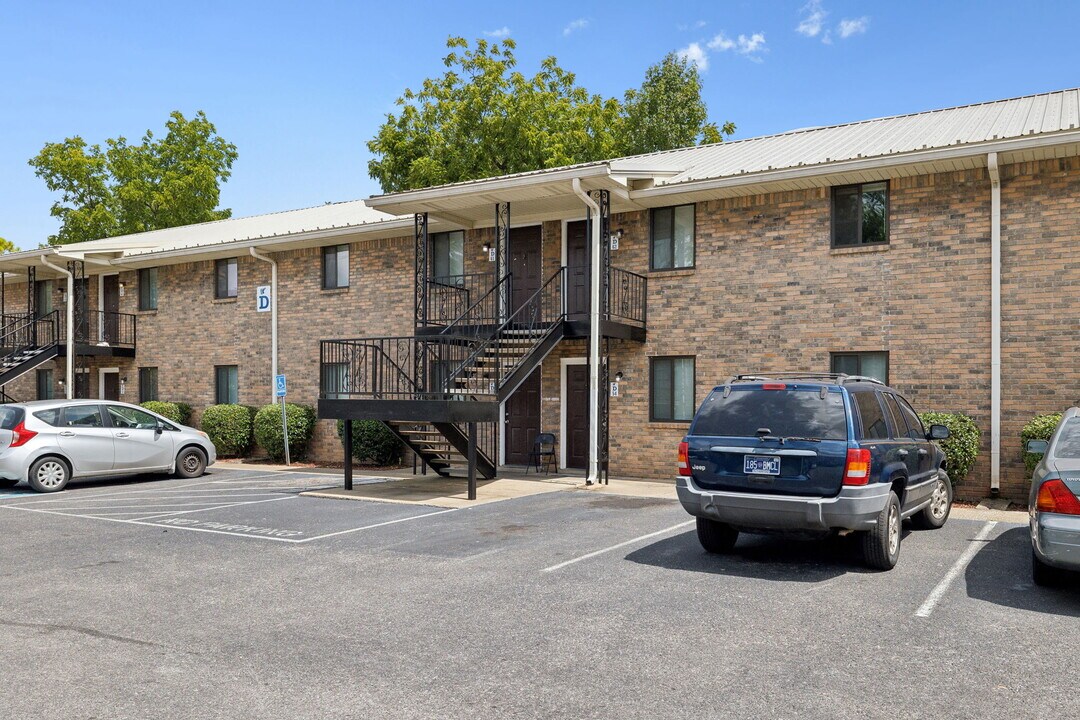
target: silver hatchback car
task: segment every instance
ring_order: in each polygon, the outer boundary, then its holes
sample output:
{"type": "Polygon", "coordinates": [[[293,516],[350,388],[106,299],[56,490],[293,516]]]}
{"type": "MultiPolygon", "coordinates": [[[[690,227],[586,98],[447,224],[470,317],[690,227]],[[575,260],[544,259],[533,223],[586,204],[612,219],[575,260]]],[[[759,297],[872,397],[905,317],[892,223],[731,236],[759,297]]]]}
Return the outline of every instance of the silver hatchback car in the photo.
{"type": "MultiPolygon", "coordinates": [[[[1029,440],[1025,449],[1043,457],[1034,470],[1029,500],[1030,529],[1033,549],[1033,581],[1039,585],[1055,585],[1065,580],[1067,571],[1080,571],[1080,407],[1073,407],[1066,411],[1049,441],[1029,440]]],[[[1080,580],[1080,575],[1074,575],[1073,580],[1080,580]]]]}
{"type": "Polygon", "coordinates": [[[49,400],[0,405],[0,487],[12,487],[24,480],[38,492],[58,492],[73,478],[154,472],[169,472],[187,478],[200,476],[216,459],[215,447],[205,433],[176,423],[140,407],[123,403],[94,400],[49,400]]]}

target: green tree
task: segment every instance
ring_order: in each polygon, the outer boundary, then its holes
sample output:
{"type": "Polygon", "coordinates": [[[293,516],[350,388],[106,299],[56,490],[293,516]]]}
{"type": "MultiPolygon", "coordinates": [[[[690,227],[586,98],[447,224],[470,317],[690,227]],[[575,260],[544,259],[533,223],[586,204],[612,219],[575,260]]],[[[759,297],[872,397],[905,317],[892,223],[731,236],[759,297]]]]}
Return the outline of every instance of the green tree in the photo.
{"type": "Polygon", "coordinates": [[[672,55],[650,70],[642,89],[627,93],[628,107],[617,99],[593,94],[577,84],[574,74],[560,67],[555,57],[546,58],[535,75],[527,76],[516,69],[513,39],[493,42],[478,39],[473,48],[461,37],[451,37],[447,43],[450,53],[443,59],[446,70],[441,77],[426,79],[418,92],[407,88],[397,102],[400,111],[389,114],[367,147],[374,156],[369,162],[369,172],[385,193],[603,159],[642,150],[636,148],[664,149],[720,139],[721,132],[734,131],[729,122],[722,130],[707,121],[696,68],[672,55]],[[648,123],[646,133],[629,133],[629,125],[637,122],[648,123]],[[665,131],[665,125],[673,123],[676,127],[665,131]]]}
{"type": "Polygon", "coordinates": [[[231,216],[231,210],[217,208],[220,198],[220,184],[227,181],[237,154],[236,147],[217,135],[216,129],[201,110],[190,120],[178,111],[173,111],[167,123],[165,136],[157,138],[149,129],[138,144],[131,144],[123,137],[107,140],[104,150],[99,144],[89,145],[79,136],[48,144],[29,163],[50,189],[62,195],[50,211],[62,223],[59,232],[48,239],[52,246],[227,218],[231,216]]]}
{"type": "Polygon", "coordinates": [[[12,242],[4,238],[0,237],[0,253],[7,253],[16,251],[17,249],[12,242]]]}
{"type": "Polygon", "coordinates": [[[736,128],[731,121],[720,126],[708,120],[708,111],[701,95],[701,81],[696,64],[674,53],[670,53],[659,62],[649,67],[640,89],[627,91],[624,98],[619,141],[619,152],[623,155],[635,155],[706,143],[721,142],[724,135],[732,135],[736,128]]]}

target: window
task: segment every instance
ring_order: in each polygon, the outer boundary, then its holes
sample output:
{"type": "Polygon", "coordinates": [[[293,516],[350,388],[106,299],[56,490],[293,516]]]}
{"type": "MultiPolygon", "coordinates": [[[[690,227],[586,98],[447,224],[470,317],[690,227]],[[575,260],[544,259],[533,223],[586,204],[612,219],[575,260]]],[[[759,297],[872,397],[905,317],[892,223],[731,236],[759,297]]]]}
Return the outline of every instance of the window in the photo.
{"type": "Polygon", "coordinates": [[[100,409],[98,405],[79,405],[65,407],[63,417],[62,426],[69,427],[103,427],[104,424],[100,413],[100,409]]]}
{"type": "Polygon", "coordinates": [[[871,245],[882,245],[888,243],[888,185],[885,181],[877,183],[846,186],[833,188],[832,199],[832,247],[849,247],[871,245]]]}
{"type": "Polygon", "coordinates": [[[158,421],[156,417],[142,410],[125,406],[116,406],[108,405],[107,410],[113,427],[117,428],[140,429],[152,430],[158,428],[158,421]]]}
{"type": "Polygon", "coordinates": [[[52,295],[53,297],[53,285],[52,281],[46,280],[36,282],[34,287],[35,293],[35,317],[41,318],[52,312],[53,308],[52,295]]]}
{"type": "Polygon", "coordinates": [[[139,310],[156,310],[158,307],[158,268],[147,268],[138,270],[138,304],[139,310]]]}
{"type": "Polygon", "coordinates": [[[215,272],[216,282],[215,297],[220,299],[223,298],[237,298],[238,290],[237,259],[234,258],[215,260],[215,272]]]}
{"type": "Polygon", "coordinates": [[[878,393],[870,391],[852,393],[861,420],[862,436],[863,440],[886,439],[890,438],[884,412],[878,398],[878,393]]]}
{"type": "Polygon", "coordinates": [[[37,399],[42,400],[49,400],[54,398],[54,389],[53,370],[49,369],[39,369],[37,372],[37,399]]]}
{"type": "Polygon", "coordinates": [[[456,284],[462,284],[464,272],[464,231],[453,231],[433,234],[431,240],[433,281],[446,283],[452,281],[456,284]]]}
{"type": "Polygon", "coordinates": [[[349,246],[344,244],[334,246],[324,247],[322,255],[323,259],[323,289],[329,289],[344,288],[349,286],[349,246]]]}
{"type": "Polygon", "coordinates": [[[138,371],[139,373],[139,402],[155,401],[159,399],[158,392],[158,367],[140,367],[138,371]]]}
{"type": "Polygon", "coordinates": [[[234,365],[229,366],[216,366],[215,371],[216,379],[215,400],[216,404],[238,404],[238,368],[234,365]]]}
{"type": "Polygon", "coordinates": [[[903,398],[898,396],[892,396],[896,402],[899,408],[901,416],[903,417],[907,427],[907,437],[911,439],[920,440],[926,439],[926,431],[921,421],[915,412],[903,398]]]}
{"type": "Polygon", "coordinates": [[[34,417],[52,426],[59,426],[60,422],[60,408],[53,408],[55,409],[44,410],[33,413],[34,417]]]}
{"type": "Polygon", "coordinates": [[[760,428],[768,428],[772,435],[782,437],[800,436],[830,440],[847,440],[847,417],[842,393],[838,390],[822,393],[819,388],[793,386],[780,390],[766,390],[754,385],[734,385],[726,396],[723,389],[715,390],[706,398],[697,414],[693,430],[695,435],[756,438],[760,428]]]}
{"type": "Polygon", "coordinates": [[[657,270],[684,268],[694,267],[695,257],[695,204],[653,209],[651,215],[651,252],[650,269],[657,270]]]}
{"type": "Polygon", "coordinates": [[[12,430],[24,420],[25,414],[24,410],[20,408],[7,405],[0,405],[0,428],[7,430],[12,430]]]}
{"type": "Polygon", "coordinates": [[[1080,417],[1073,417],[1064,423],[1056,440],[1054,445],[1053,452],[1056,458],[1073,460],[1080,459],[1080,417]]]}
{"type": "Polygon", "coordinates": [[[327,363],[322,366],[322,387],[323,397],[330,399],[342,399],[344,395],[349,392],[348,373],[349,364],[345,362],[339,363],[327,363]]]}
{"type": "Polygon", "coordinates": [[[889,382],[889,352],[837,352],[831,354],[831,372],[863,376],[874,378],[886,384],[889,382]]]}
{"type": "Polygon", "coordinates": [[[650,375],[650,421],[667,421],[688,422],[693,419],[695,407],[695,357],[656,357],[651,360],[650,375]]]}

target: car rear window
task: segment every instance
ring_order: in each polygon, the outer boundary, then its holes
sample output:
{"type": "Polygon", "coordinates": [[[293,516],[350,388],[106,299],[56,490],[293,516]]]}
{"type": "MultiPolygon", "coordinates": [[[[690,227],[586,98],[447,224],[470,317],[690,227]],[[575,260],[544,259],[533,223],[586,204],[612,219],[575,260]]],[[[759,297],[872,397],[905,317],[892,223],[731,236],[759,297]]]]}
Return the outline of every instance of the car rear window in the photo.
{"type": "Polygon", "coordinates": [[[759,387],[750,386],[744,388],[734,387],[725,399],[723,391],[714,390],[701,406],[692,431],[696,435],[739,437],[756,437],[759,429],[768,428],[770,434],[782,437],[796,436],[835,440],[847,440],[846,414],[842,394],[837,390],[831,390],[822,397],[820,386],[802,388],[790,386],[782,390],[765,390],[759,387]]]}
{"type": "Polygon", "coordinates": [[[7,406],[0,406],[0,428],[7,430],[12,430],[24,419],[24,412],[22,408],[7,406]]]}
{"type": "Polygon", "coordinates": [[[1080,416],[1069,420],[1064,424],[1055,446],[1054,451],[1054,455],[1059,458],[1066,459],[1080,459],[1080,416]]]}
{"type": "Polygon", "coordinates": [[[58,426],[60,423],[60,408],[54,408],[33,413],[36,418],[52,426],[58,426]]]}

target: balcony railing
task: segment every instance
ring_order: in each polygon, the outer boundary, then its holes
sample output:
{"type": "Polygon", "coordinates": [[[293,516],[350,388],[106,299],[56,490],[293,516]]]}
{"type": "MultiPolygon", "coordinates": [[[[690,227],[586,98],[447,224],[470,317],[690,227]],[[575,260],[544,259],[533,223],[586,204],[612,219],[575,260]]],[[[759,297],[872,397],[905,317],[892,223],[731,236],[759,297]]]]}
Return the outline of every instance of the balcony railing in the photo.
{"type": "MultiPolygon", "coordinates": [[[[94,345],[104,345],[116,347],[134,348],[137,342],[137,316],[133,314],[107,311],[90,311],[75,317],[75,334],[74,339],[76,343],[94,345]]],[[[61,342],[66,341],[66,328],[62,323],[60,337],[61,342]]]]}
{"type": "Polygon", "coordinates": [[[476,273],[459,275],[433,277],[428,280],[425,316],[417,319],[417,325],[438,326],[451,324],[468,310],[495,285],[496,277],[494,273],[476,273]]]}
{"type": "Polygon", "coordinates": [[[605,315],[607,319],[639,326],[645,328],[647,321],[647,278],[639,274],[613,267],[609,269],[607,306],[605,315]]]}
{"type": "Polygon", "coordinates": [[[468,358],[475,343],[449,341],[441,339],[408,336],[326,340],[320,342],[320,357],[321,373],[320,394],[323,399],[368,399],[423,400],[450,399],[447,382],[451,371],[468,358]]]}

